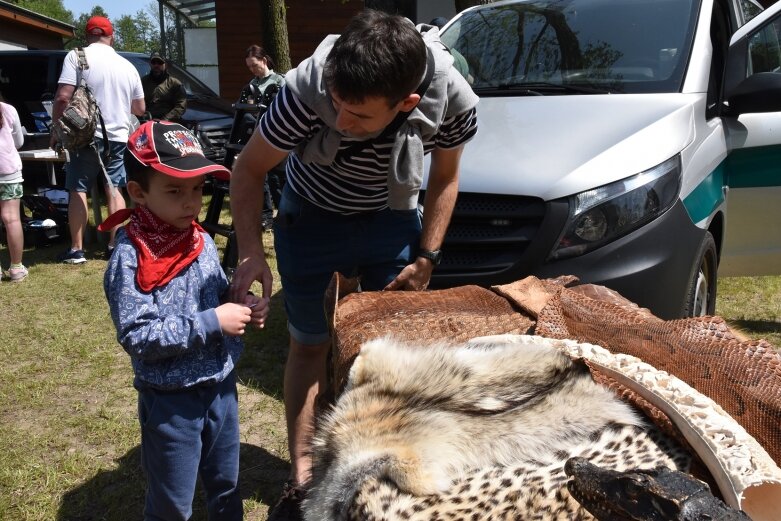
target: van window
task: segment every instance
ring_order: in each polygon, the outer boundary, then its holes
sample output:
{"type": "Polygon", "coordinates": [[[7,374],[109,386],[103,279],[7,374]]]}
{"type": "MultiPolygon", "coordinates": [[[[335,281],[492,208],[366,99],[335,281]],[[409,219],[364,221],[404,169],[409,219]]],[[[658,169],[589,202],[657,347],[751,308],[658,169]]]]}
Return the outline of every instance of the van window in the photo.
{"type": "MultiPolygon", "coordinates": [[[[174,64],[169,62],[167,65],[167,70],[171,76],[179,80],[182,84],[189,98],[190,97],[203,97],[212,98],[217,97],[217,94],[195,77],[174,64]]],[[[138,71],[140,76],[144,76],[150,72],[150,67],[147,56],[131,56],[123,56],[130,61],[138,71]]]]}
{"type": "Polygon", "coordinates": [[[759,14],[763,10],[762,6],[758,4],[752,0],[740,0],[740,7],[742,12],[743,20],[743,25],[749,21],[759,14]]]}
{"type": "Polygon", "coordinates": [[[41,56],[10,55],[3,58],[2,65],[0,65],[0,91],[6,102],[12,105],[17,109],[22,124],[28,133],[41,132],[47,131],[44,121],[49,118],[41,102],[43,97],[41,93],[53,95],[48,88],[48,56],[41,56]]]}
{"type": "Polygon", "coordinates": [[[781,47],[779,44],[779,32],[781,21],[775,20],[756,33],[750,38],[748,46],[749,58],[747,61],[747,76],[755,73],[766,72],[781,72],[781,47]]]}
{"type": "Polygon", "coordinates": [[[680,89],[693,36],[699,3],[691,0],[574,0],[569,2],[542,2],[532,1],[501,5],[465,13],[453,22],[442,35],[443,42],[466,58],[476,93],[482,89],[508,88],[542,82],[559,84],[593,86],[617,92],[676,92],[680,89]]]}

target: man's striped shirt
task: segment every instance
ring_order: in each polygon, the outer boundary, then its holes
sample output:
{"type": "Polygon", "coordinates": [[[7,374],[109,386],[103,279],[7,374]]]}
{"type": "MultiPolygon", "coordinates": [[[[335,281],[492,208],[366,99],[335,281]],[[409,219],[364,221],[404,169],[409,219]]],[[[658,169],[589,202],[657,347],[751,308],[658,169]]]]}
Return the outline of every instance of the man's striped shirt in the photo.
{"type": "MultiPolygon", "coordinates": [[[[387,179],[390,155],[395,139],[393,135],[374,140],[359,150],[344,157],[343,151],[361,139],[343,137],[334,162],[329,165],[311,163],[305,165],[294,150],[296,146],[309,140],[324,126],[324,122],[291,91],[284,87],[261,119],[258,130],[271,145],[280,150],[291,151],[286,168],[287,182],[296,193],[318,206],[327,210],[344,214],[381,210],[386,207],[388,194],[387,179]]],[[[424,141],[424,153],[428,153],[435,148],[455,148],[469,141],[477,131],[475,108],[464,113],[445,119],[432,139],[424,141]]]]}

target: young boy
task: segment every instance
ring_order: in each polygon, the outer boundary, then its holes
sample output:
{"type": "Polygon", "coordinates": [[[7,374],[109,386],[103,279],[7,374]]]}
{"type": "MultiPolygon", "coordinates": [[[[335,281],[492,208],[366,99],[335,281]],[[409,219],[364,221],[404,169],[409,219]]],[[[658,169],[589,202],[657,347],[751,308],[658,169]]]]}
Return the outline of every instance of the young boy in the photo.
{"type": "Polygon", "coordinates": [[[108,230],[130,217],[128,224],[117,233],[115,247],[105,272],[104,287],[119,342],[131,357],[138,394],[142,463],[147,479],[144,519],[185,520],[190,518],[197,477],[201,477],[207,497],[208,519],[239,520],[244,516],[238,485],[239,449],[240,444],[236,379],[234,368],[242,349],[241,337],[248,323],[262,328],[268,313],[268,300],[248,294],[242,304],[225,303],[229,283],[220,265],[214,242],[195,221],[201,208],[204,179],[207,173],[222,179],[229,179],[229,170],[204,158],[198,139],[187,129],[176,123],[151,121],[142,125],[130,136],[124,160],[128,175],[127,191],[137,206],[114,214],[101,225],[108,230]]]}

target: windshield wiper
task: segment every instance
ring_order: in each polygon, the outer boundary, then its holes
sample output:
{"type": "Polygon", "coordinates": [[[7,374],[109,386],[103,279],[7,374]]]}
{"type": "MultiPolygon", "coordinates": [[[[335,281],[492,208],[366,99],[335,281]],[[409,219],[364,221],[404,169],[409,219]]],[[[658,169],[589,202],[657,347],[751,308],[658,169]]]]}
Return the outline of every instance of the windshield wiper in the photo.
{"type": "Polygon", "coordinates": [[[474,88],[475,93],[480,94],[485,94],[494,93],[499,94],[503,93],[517,95],[524,95],[543,96],[555,93],[599,94],[611,94],[611,90],[580,85],[550,83],[548,82],[534,82],[530,83],[510,83],[500,84],[483,87],[474,88]]]}

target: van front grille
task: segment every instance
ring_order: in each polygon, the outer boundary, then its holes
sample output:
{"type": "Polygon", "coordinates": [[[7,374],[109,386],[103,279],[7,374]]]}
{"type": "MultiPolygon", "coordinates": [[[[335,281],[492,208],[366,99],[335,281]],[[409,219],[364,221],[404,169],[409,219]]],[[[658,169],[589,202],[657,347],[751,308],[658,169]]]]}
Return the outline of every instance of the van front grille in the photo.
{"type": "MultiPolygon", "coordinates": [[[[501,280],[501,274],[518,266],[532,243],[545,217],[546,205],[542,199],[531,197],[470,193],[459,193],[449,228],[442,246],[443,260],[434,272],[431,283],[432,288],[483,282],[494,275],[501,280]]],[[[425,194],[421,192],[421,205],[425,194]]]]}

